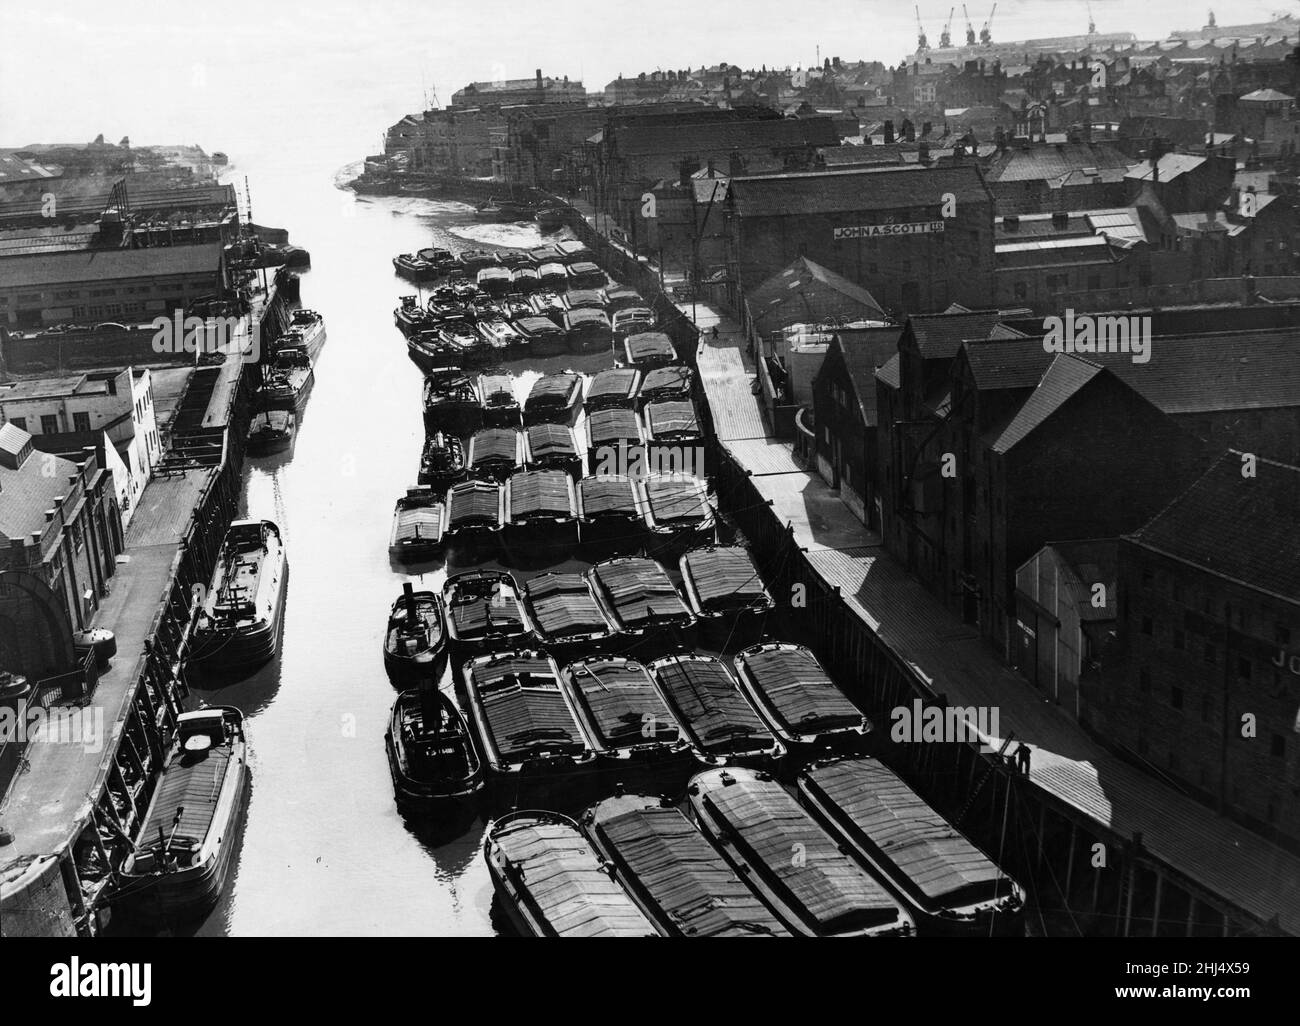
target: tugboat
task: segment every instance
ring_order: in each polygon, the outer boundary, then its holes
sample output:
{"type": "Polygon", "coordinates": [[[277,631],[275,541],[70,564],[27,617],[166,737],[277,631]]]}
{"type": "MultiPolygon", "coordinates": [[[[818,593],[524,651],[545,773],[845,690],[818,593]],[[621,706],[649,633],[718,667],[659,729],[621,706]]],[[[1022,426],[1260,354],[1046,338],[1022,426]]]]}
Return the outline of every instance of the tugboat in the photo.
{"type": "Polygon", "coordinates": [[[458,436],[439,431],[427,437],[422,451],[417,481],[421,485],[427,485],[437,493],[442,494],[453,485],[465,479],[466,469],[463,446],[458,436]]]}
{"type": "Polygon", "coordinates": [[[253,417],[250,426],[246,451],[254,455],[264,455],[284,451],[292,445],[296,430],[296,416],[293,410],[271,409],[262,412],[253,417]]]}
{"type": "Polygon", "coordinates": [[[453,698],[441,692],[432,684],[425,684],[417,689],[402,692],[394,703],[385,742],[398,805],[438,805],[469,800],[484,788],[484,776],[482,764],[465,721],[453,698]]]}
{"type": "Polygon", "coordinates": [[[429,313],[421,309],[416,296],[412,295],[400,296],[400,305],[394,311],[394,322],[405,337],[409,338],[423,330],[431,329],[434,325],[434,321],[429,313]]]}
{"type": "Polygon", "coordinates": [[[265,372],[260,391],[263,405],[269,408],[294,410],[297,414],[303,411],[314,384],[314,373],[310,357],[305,347],[295,345],[278,348],[265,372]]]}
{"type": "Polygon", "coordinates": [[[142,824],[134,849],[123,865],[118,900],[144,918],[165,924],[195,920],[214,908],[224,888],[239,840],[246,803],[248,777],[248,748],[242,712],[232,707],[213,707],[178,715],[176,735],[142,824]]]}
{"type": "Polygon", "coordinates": [[[442,321],[435,330],[441,343],[452,356],[452,366],[461,367],[479,366],[488,362],[491,352],[489,345],[468,317],[448,317],[442,321]]]}
{"type": "Polygon", "coordinates": [[[393,603],[384,640],[384,666],[390,681],[399,689],[409,688],[426,681],[437,683],[446,667],[447,658],[445,624],[440,600],[434,592],[415,592],[410,582],[404,582],[402,595],[393,603]]]}
{"type": "Polygon", "coordinates": [[[276,654],[288,574],[287,558],[278,527],[269,520],[241,520],[232,523],[225,537],[211,584],[201,606],[192,644],[193,656],[203,667],[224,670],[248,670],[266,662],[276,654]]]}
{"type": "Polygon", "coordinates": [[[441,431],[461,436],[472,434],[482,424],[482,409],[472,381],[462,372],[453,368],[448,368],[430,372],[426,378],[423,392],[424,420],[427,434],[434,434],[441,431]]]}
{"type": "Polygon", "coordinates": [[[513,392],[513,377],[508,374],[498,373],[486,374],[479,375],[477,382],[477,390],[483,411],[483,423],[489,426],[518,427],[521,423],[521,410],[520,405],[513,392]]]}
{"type": "Polygon", "coordinates": [[[537,211],[534,218],[540,229],[544,234],[561,230],[565,224],[565,212],[562,208],[554,207],[543,207],[537,211]]]}
{"type": "Polygon", "coordinates": [[[409,487],[405,495],[397,500],[390,535],[389,553],[401,562],[416,562],[436,558],[442,546],[444,508],[441,495],[428,486],[409,487]]]}

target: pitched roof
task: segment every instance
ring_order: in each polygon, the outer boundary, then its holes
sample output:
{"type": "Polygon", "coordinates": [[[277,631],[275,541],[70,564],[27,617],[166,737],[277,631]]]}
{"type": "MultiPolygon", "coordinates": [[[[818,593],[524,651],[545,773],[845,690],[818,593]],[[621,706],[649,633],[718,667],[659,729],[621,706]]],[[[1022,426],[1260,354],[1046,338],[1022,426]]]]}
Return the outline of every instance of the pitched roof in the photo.
{"type": "Polygon", "coordinates": [[[986,179],[991,183],[1053,179],[1061,178],[1076,170],[1087,168],[1108,168],[1129,167],[1132,159],[1116,148],[1104,143],[1064,143],[1055,145],[1038,145],[1023,149],[1009,148],[994,159],[985,172],[986,179]]]}
{"type": "Polygon", "coordinates": [[[1134,544],[1182,560],[1208,572],[1269,593],[1288,602],[1300,604],[1300,546],[1296,543],[1295,518],[1300,506],[1300,467],[1257,457],[1254,478],[1243,476],[1243,454],[1229,449],[1193,485],[1129,538],[1134,544]]]}
{"type": "Polygon", "coordinates": [[[1005,453],[1035,430],[1103,370],[1097,365],[1067,354],[1058,354],[1046,371],[1036,389],[1011,419],[991,447],[998,453],[1005,453]]]}
{"type": "Polygon", "coordinates": [[[897,353],[876,371],[876,378],[888,386],[896,390],[901,387],[900,366],[900,359],[897,353]]]}
{"type": "MultiPolygon", "coordinates": [[[[77,473],[76,463],[51,454],[40,454],[38,458],[29,457],[15,470],[0,462],[0,537],[28,540],[33,532],[43,530],[46,524],[45,511],[52,508],[56,497],[68,494],[68,478],[77,473]]],[[[17,455],[31,442],[31,435],[11,423],[0,426],[0,450],[17,455]]]]}
{"type": "Polygon", "coordinates": [[[959,203],[988,203],[992,197],[975,165],[928,168],[917,165],[899,166],[862,166],[838,170],[738,177],[732,179],[729,198],[737,214],[743,217],[774,216],[796,216],[825,213],[896,209],[900,207],[941,206],[944,193],[953,193],[959,203]]]}
{"type": "Polygon", "coordinates": [[[784,269],[757,286],[748,296],[751,314],[759,323],[760,333],[795,323],[814,321],[866,319],[887,320],[887,316],[869,292],[846,278],[804,257],[799,257],[784,269]]]}
{"type": "Polygon", "coordinates": [[[204,273],[216,274],[222,255],[222,243],[215,242],[203,244],[129,249],[124,248],[68,251],[8,258],[0,264],[0,274],[6,286],[15,288],[68,283],[116,280],[150,276],[204,273]]]}
{"type": "Polygon", "coordinates": [[[614,127],[611,142],[617,155],[624,158],[631,157],[676,154],[684,157],[706,153],[727,154],[734,150],[770,150],[776,148],[795,148],[837,146],[841,140],[832,119],[827,117],[802,118],[749,119],[719,122],[699,123],[691,119],[665,124],[630,124],[614,127]]]}
{"type": "MultiPolygon", "coordinates": [[[[1084,359],[1107,368],[1165,414],[1189,414],[1242,409],[1300,408],[1300,367],[1295,358],[1294,330],[1288,329],[1153,337],[1147,364],[1134,363],[1130,352],[1080,353],[1084,359]]],[[[1040,337],[967,347],[967,357],[979,388],[1018,388],[1038,369],[1045,372],[1054,354],[1045,351],[1040,337]]]]}
{"type": "MultiPolygon", "coordinates": [[[[874,426],[877,422],[877,403],[875,376],[878,370],[891,362],[896,362],[899,342],[903,330],[900,325],[836,333],[827,352],[838,352],[848,374],[866,426],[874,426]]],[[[823,369],[829,365],[825,359],[822,364],[823,369]]]]}
{"type": "Polygon", "coordinates": [[[999,326],[999,312],[995,310],[981,310],[936,314],[912,315],[907,322],[905,333],[913,338],[923,359],[947,359],[956,355],[963,341],[988,339],[995,328],[999,326]]]}
{"type": "MultiPolygon", "coordinates": [[[[1158,158],[1157,165],[1160,181],[1166,182],[1180,175],[1191,171],[1206,163],[1206,157],[1179,153],[1167,153],[1158,158]]],[[[1131,166],[1125,175],[1126,180],[1153,181],[1153,168],[1150,160],[1131,166]]]]}
{"type": "Polygon", "coordinates": [[[1239,97],[1239,101],[1249,101],[1272,102],[1278,101],[1285,102],[1292,102],[1295,98],[1272,88],[1262,88],[1239,97]]]}

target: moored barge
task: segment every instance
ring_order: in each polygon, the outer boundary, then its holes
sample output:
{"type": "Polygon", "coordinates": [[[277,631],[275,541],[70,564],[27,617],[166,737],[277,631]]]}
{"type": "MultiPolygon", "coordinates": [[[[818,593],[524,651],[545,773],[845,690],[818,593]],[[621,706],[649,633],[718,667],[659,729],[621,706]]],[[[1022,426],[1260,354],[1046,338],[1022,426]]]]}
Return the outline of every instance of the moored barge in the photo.
{"type": "Polygon", "coordinates": [[[522,432],[513,427],[486,427],[474,433],[469,442],[468,473],[478,480],[504,481],[524,465],[522,432]]]}
{"type": "Polygon", "coordinates": [[[689,647],[694,635],[694,618],[663,567],[653,560],[641,557],[618,557],[595,565],[587,573],[606,617],[619,631],[619,644],[644,644],[651,648],[689,647]]]}
{"type": "Polygon", "coordinates": [[[419,484],[428,486],[436,492],[444,492],[453,485],[465,479],[466,471],[463,447],[458,436],[442,432],[436,432],[426,438],[422,451],[417,480],[419,484]]]}
{"type": "Polygon", "coordinates": [[[598,477],[585,477],[577,482],[576,497],[582,555],[592,561],[611,557],[621,552],[636,551],[643,546],[648,536],[646,524],[646,509],[641,492],[628,475],[603,475],[598,477]]]}
{"type": "Polygon", "coordinates": [[[541,376],[533,382],[524,405],[524,424],[533,424],[545,422],[572,424],[582,395],[582,377],[574,372],[561,372],[541,376]]]}
{"type": "Polygon", "coordinates": [[[615,874],[649,919],[668,937],[787,937],[790,933],[689,819],[665,799],[640,795],[609,797],[588,809],[581,818],[583,829],[598,853],[613,867],[615,874]]]}
{"type": "Polygon", "coordinates": [[[484,562],[493,557],[499,549],[502,514],[502,486],[495,482],[472,480],[453,485],[447,492],[443,533],[443,541],[449,563],[464,565],[484,562]]]}
{"type": "Polygon", "coordinates": [[[278,649],[288,572],[287,557],[278,526],[267,520],[234,520],[225,536],[210,585],[200,609],[192,645],[192,656],[206,669],[226,671],[248,671],[272,659],[278,649]]]}
{"type": "Polygon", "coordinates": [[[769,613],[776,607],[747,548],[739,546],[710,546],[689,551],[682,556],[679,564],[685,593],[700,626],[702,637],[716,647],[748,644],[762,637],[769,613]]]}
{"type": "Polygon", "coordinates": [[[547,572],[531,578],[524,586],[523,606],[534,631],[543,646],[559,658],[564,658],[580,653],[587,653],[608,643],[614,631],[591,590],[589,581],[583,574],[570,572],[547,572]]]}
{"type": "Polygon", "coordinates": [[[631,409],[640,384],[641,376],[640,371],[634,368],[615,367],[603,370],[594,375],[587,388],[584,400],[584,407],[589,412],[609,408],[618,408],[631,409]]]}
{"type": "Polygon", "coordinates": [[[652,475],[638,484],[644,494],[647,511],[647,526],[655,537],[656,553],[678,556],[687,550],[711,544],[715,541],[716,517],[709,499],[706,481],[689,474],[652,475]]]}
{"type": "Polygon", "coordinates": [[[822,822],[845,841],[853,854],[886,880],[906,899],[922,933],[958,934],[970,936],[1023,935],[1025,891],[890,770],[876,759],[866,757],[815,764],[798,777],[799,797],[822,822]]]}
{"type": "Polygon", "coordinates": [[[407,488],[406,494],[396,501],[389,543],[389,555],[401,562],[411,562],[434,559],[441,553],[444,521],[444,506],[441,495],[428,486],[407,488]]]}
{"type": "Polygon", "coordinates": [[[447,658],[446,626],[441,602],[436,593],[429,591],[416,592],[410,582],[404,582],[402,595],[391,605],[383,647],[384,667],[391,683],[400,690],[428,682],[436,686],[446,668],[447,658]]]}
{"type": "Polygon", "coordinates": [[[550,811],[520,811],[501,817],[489,825],[484,841],[484,855],[500,906],[521,935],[539,937],[642,937],[659,935],[655,928],[614,878],[607,864],[597,855],[572,819],[550,811]]]}
{"type": "Polygon", "coordinates": [[[486,649],[498,649],[525,643],[531,636],[531,630],[523,610],[518,583],[509,572],[481,568],[448,577],[443,590],[448,635],[458,661],[486,649]]]}
{"type": "Polygon", "coordinates": [[[564,424],[542,423],[529,426],[525,431],[524,461],[529,470],[560,470],[574,477],[581,476],[582,460],[577,450],[572,429],[564,424]]]}
{"type": "Polygon", "coordinates": [[[798,935],[822,937],[915,936],[915,922],[901,904],[865,869],[841,850],[839,843],[768,774],[739,767],[703,771],[693,779],[686,790],[698,826],[736,870],[791,930],[798,935]]]}
{"type": "Polygon", "coordinates": [[[743,694],[724,663],[710,656],[695,654],[674,654],[656,660],[649,665],[653,679],[695,748],[698,758],[713,765],[740,762],[757,765],[773,764],[785,754],[784,748],[743,694]]]}
{"type": "Polygon", "coordinates": [[[572,478],[562,470],[538,470],[517,472],[506,481],[503,506],[503,544],[516,565],[557,562],[571,556],[578,545],[578,529],[572,478]]]}
{"type": "Polygon", "coordinates": [[[443,431],[462,436],[469,435],[482,424],[482,410],[472,382],[463,372],[452,369],[431,371],[426,377],[423,392],[424,421],[427,435],[443,431]]]}

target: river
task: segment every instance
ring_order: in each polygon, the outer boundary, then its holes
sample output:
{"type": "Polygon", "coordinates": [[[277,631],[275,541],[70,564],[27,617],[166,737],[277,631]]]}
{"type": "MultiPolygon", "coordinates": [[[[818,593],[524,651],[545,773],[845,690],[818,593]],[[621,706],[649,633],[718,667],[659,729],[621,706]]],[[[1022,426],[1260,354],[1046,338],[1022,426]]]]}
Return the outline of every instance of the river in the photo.
{"type": "MultiPolygon", "coordinates": [[[[245,832],[236,872],[219,906],[197,930],[202,935],[483,935],[493,933],[490,881],[481,854],[482,820],[456,838],[436,838],[406,820],[395,805],[383,740],[394,692],[382,669],[381,642],[387,609],[408,577],[390,566],[387,544],[393,502],[415,479],[422,442],[421,373],[410,361],[391,316],[399,294],[412,290],[392,274],[391,256],[434,244],[457,249],[479,244],[540,245],[542,237],[532,225],[474,225],[464,204],[417,199],[359,197],[335,187],[344,170],[319,167],[310,172],[273,165],[248,171],[257,221],[290,229],[292,240],[310,248],[314,266],[302,279],[302,303],[323,313],[329,335],[316,367],[316,381],[292,451],[246,462],[242,515],[275,520],[286,538],[291,570],[280,657],[246,680],[195,695],[208,702],[238,705],[248,715],[253,782],[245,832]]],[[[424,577],[424,585],[441,586],[445,572],[424,577]]],[[[244,167],[230,177],[242,188],[244,167]]]]}

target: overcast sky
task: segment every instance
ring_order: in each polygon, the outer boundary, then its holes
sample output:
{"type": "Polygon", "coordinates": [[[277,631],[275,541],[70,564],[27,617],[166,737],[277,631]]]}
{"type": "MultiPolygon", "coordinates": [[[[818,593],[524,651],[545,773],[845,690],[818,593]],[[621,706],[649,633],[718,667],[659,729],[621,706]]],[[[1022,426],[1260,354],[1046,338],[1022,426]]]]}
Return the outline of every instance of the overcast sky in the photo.
{"type": "MultiPolygon", "coordinates": [[[[822,57],[866,58],[895,63],[915,48],[916,26],[911,4],[870,0],[712,0],[655,0],[651,3],[575,0],[395,0],[286,2],[235,0],[203,5],[157,0],[44,0],[36,4],[0,1],[0,146],[17,146],[39,141],[86,142],[101,132],[112,142],[127,134],[137,143],[195,143],[236,154],[243,147],[267,142],[373,153],[385,126],[406,111],[420,109],[426,89],[447,105],[453,92],[472,79],[530,77],[537,66],[550,75],[580,78],[596,91],[619,73],[729,62],[743,66],[811,64],[820,44],[822,57]]],[[[1171,0],[1093,0],[1098,31],[1130,31],[1147,40],[1205,23],[1207,10],[1171,0]]],[[[1086,32],[1088,5],[1072,0],[1002,0],[992,26],[995,41],[1086,32]]],[[[1215,9],[1219,25],[1266,19],[1274,10],[1300,11],[1300,5],[1245,1],[1215,9]]],[[[949,5],[934,1],[920,5],[931,44],[936,45],[949,5]]],[[[991,6],[980,0],[970,12],[978,32],[991,6]]],[[[960,3],[952,27],[957,42],[965,38],[960,3]]]]}

